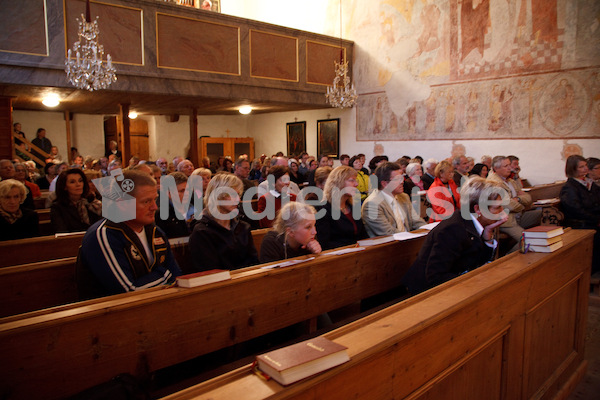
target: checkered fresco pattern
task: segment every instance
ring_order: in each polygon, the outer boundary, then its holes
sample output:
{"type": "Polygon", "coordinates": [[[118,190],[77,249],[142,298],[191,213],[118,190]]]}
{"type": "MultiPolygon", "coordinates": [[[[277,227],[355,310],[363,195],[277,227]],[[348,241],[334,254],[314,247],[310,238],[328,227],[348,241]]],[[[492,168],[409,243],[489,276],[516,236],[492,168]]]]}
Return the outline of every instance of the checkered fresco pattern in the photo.
{"type": "Polygon", "coordinates": [[[533,38],[529,42],[529,50],[523,54],[522,50],[520,55],[519,49],[523,48],[523,44],[519,45],[516,40],[510,55],[501,62],[491,64],[486,62],[474,64],[465,64],[459,63],[458,68],[458,75],[463,78],[473,76],[473,77],[492,74],[497,75],[519,72],[525,69],[540,69],[541,67],[560,66],[562,58],[563,43],[561,35],[556,43],[543,41],[537,43],[533,38]]]}

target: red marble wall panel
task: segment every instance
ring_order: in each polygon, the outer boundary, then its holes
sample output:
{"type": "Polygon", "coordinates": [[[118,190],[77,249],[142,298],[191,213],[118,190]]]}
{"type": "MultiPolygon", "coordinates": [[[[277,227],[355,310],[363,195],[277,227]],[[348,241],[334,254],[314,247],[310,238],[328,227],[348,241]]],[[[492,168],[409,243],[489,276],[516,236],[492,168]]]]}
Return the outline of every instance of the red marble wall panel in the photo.
{"type": "Polygon", "coordinates": [[[171,68],[240,75],[240,36],[239,27],[157,13],[157,58],[159,67],[171,68]]]}
{"type": "Polygon", "coordinates": [[[254,30],[250,30],[250,64],[251,76],[292,81],[298,81],[298,39],[293,37],[278,35],[254,30]]]}
{"type": "Polygon", "coordinates": [[[9,4],[14,2],[10,0],[0,0],[0,51],[4,51],[31,54],[46,56],[48,52],[47,47],[47,40],[45,10],[43,0],[19,0],[19,7],[14,7],[9,4]]]}
{"type": "MultiPolygon", "coordinates": [[[[92,21],[98,16],[98,22],[100,34],[97,41],[104,46],[105,54],[110,54],[114,62],[138,65],[144,64],[142,33],[142,10],[122,6],[91,2],[90,10],[92,21]]],[[[65,5],[66,49],[72,49],[73,45],[78,39],[78,23],[77,18],[81,19],[81,14],[85,14],[85,2],[77,0],[67,0],[65,5]]]]}
{"type": "Polygon", "coordinates": [[[318,84],[331,85],[335,76],[335,66],[334,62],[340,62],[340,47],[306,40],[306,70],[307,77],[306,79],[308,83],[314,83],[318,84]]]}

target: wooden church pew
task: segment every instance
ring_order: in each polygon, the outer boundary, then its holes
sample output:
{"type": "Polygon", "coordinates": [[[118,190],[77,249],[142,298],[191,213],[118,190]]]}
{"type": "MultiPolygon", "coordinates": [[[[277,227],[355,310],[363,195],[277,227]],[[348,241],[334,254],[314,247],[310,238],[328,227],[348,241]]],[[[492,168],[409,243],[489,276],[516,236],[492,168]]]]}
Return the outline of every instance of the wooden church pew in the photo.
{"type": "Polygon", "coordinates": [[[71,257],[76,257],[84,234],[78,233],[66,236],[56,237],[54,235],[0,242],[0,253],[3,257],[0,257],[0,267],[12,266],[71,257]]]}
{"type": "Polygon", "coordinates": [[[565,234],[563,248],[553,253],[514,253],[442,285],[324,335],[328,338],[348,347],[351,361],[305,380],[284,387],[273,381],[265,381],[252,373],[249,365],[166,397],[165,400],[220,399],[390,399],[565,399],[584,375],[587,364],[584,355],[593,231],[573,230],[565,234]]]}
{"type": "Polygon", "coordinates": [[[11,393],[11,398],[31,398],[42,392],[46,398],[56,398],[70,395],[110,379],[120,373],[127,372],[138,376],[269,333],[399,286],[401,277],[415,259],[425,237],[421,237],[408,241],[387,243],[359,252],[336,256],[320,256],[311,261],[284,268],[266,269],[252,267],[232,272],[232,280],[191,289],[169,288],[115,296],[0,319],[0,363],[5,371],[0,376],[0,393],[11,393]]]}
{"type": "MultiPolygon", "coordinates": [[[[81,244],[84,233],[75,233],[70,235],[57,237],[53,235],[31,238],[0,242],[0,267],[11,266],[77,256],[78,250],[81,244]]],[[[262,240],[270,228],[252,230],[253,239],[258,252],[259,251],[262,240]]],[[[185,240],[180,242],[187,245],[185,240]]]]}
{"type": "Polygon", "coordinates": [[[532,198],[533,202],[542,199],[546,199],[555,198],[559,197],[560,191],[562,187],[565,183],[565,181],[560,181],[554,183],[532,186],[527,192],[532,198]]]}
{"type": "MultiPolygon", "coordinates": [[[[28,263],[0,268],[0,281],[4,289],[0,295],[0,317],[18,314],[78,301],[75,273],[76,256],[58,259],[28,263]]],[[[172,250],[178,263],[184,272],[190,272],[191,265],[189,249],[187,243],[187,238],[170,239],[172,250]]],[[[271,229],[261,229],[252,232],[255,245],[259,249],[264,235],[271,229]]],[[[69,247],[75,247],[77,241],[82,242],[79,234],[73,242],[65,245],[69,247]]],[[[24,239],[28,244],[30,239],[24,239]]],[[[64,249],[58,249],[61,254],[64,249]]]]}
{"type": "Polygon", "coordinates": [[[0,282],[2,282],[2,289],[0,293],[0,317],[4,317],[69,303],[77,301],[78,298],[75,275],[76,257],[70,257],[61,259],[40,262],[9,267],[0,268],[0,282]]]}

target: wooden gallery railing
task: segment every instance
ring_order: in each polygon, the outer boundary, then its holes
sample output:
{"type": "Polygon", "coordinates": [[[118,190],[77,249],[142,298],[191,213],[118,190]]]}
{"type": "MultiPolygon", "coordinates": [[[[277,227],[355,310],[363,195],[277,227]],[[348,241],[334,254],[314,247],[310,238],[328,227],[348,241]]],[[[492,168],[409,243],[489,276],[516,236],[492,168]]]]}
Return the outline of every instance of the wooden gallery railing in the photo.
{"type": "Polygon", "coordinates": [[[571,230],[564,235],[564,247],[553,253],[514,253],[442,285],[324,335],[329,338],[348,347],[351,360],[340,366],[287,387],[262,379],[251,373],[249,365],[167,397],[168,400],[218,399],[424,399],[565,399],[585,373],[587,362],[583,359],[587,318],[593,231],[571,230]]]}
{"type": "Polygon", "coordinates": [[[44,166],[46,164],[45,160],[51,156],[43,150],[38,147],[25,138],[22,137],[13,132],[14,144],[14,151],[16,155],[22,162],[26,160],[20,155],[23,155],[32,160],[36,162],[36,164],[44,166]],[[20,141],[23,143],[20,145],[16,144],[16,141],[20,141]]]}

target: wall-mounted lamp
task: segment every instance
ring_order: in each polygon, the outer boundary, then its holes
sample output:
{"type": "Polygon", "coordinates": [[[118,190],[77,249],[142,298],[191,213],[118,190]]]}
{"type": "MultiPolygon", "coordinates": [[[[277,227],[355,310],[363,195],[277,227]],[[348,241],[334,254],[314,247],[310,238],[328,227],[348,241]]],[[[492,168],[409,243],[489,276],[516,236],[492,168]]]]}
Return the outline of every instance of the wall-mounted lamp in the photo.
{"type": "Polygon", "coordinates": [[[48,95],[42,99],[42,104],[43,104],[48,107],[55,107],[59,105],[60,103],[60,101],[57,95],[48,95]]]}
{"type": "Polygon", "coordinates": [[[138,117],[138,113],[134,111],[130,111],[128,115],[129,119],[136,119],[138,117]]]}
{"type": "Polygon", "coordinates": [[[246,115],[252,112],[252,107],[250,106],[243,106],[239,108],[239,112],[242,114],[246,115]]]}

